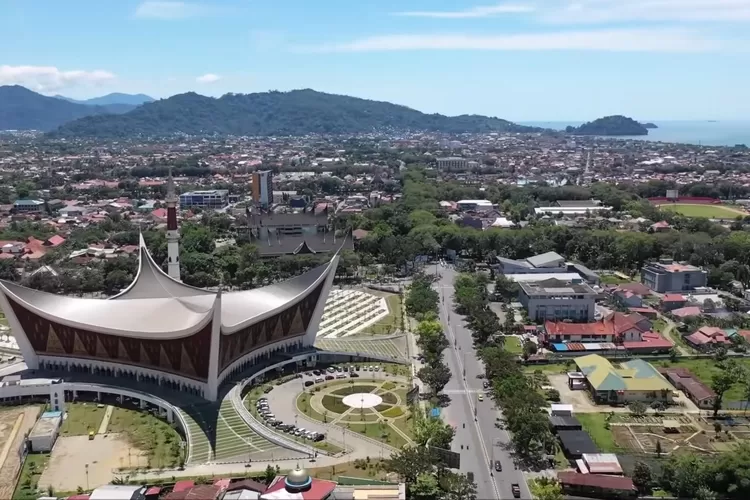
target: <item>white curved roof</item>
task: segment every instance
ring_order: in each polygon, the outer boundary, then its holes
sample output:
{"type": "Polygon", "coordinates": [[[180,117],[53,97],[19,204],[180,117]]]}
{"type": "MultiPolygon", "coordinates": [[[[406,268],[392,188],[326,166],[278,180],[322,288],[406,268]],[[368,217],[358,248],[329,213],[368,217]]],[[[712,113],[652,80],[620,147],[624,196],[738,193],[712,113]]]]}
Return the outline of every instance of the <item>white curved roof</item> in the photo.
{"type": "Polygon", "coordinates": [[[273,315],[301,300],[335,270],[338,254],[329,262],[292,279],[253,290],[220,293],[186,285],[170,277],[153,261],[141,237],[138,272],[132,284],[122,292],[108,300],[68,297],[30,289],[8,281],[0,280],[0,291],[20,305],[45,318],[80,328],[106,332],[129,337],[151,337],[176,338],[196,332],[209,321],[215,308],[219,307],[223,334],[228,334],[273,315]]]}

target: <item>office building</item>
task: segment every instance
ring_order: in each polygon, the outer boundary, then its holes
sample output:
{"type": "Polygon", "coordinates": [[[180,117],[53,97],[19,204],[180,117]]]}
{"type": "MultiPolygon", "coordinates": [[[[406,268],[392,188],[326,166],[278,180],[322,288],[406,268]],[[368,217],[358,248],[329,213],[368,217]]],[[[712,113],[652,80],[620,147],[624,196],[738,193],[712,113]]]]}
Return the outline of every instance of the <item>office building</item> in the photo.
{"type": "Polygon", "coordinates": [[[459,157],[448,157],[444,158],[438,158],[437,161],[438,169],[449,169],[453,168],[460,169],[464,169],[468,168],[469,161],[467,159],[459,157]]]}
{"type": "Polygon", "coordinates": [[[641,282],[655,292],[662,293],[693,290],[698,287],[703,287],[707,285],[707,271],[693,265],[675,262],[671,259],[663,259],[659,261],[648,263],[641,268],[641,282]]]}
{"type": "Polygon", "coordinates": [[[519,300],[527,310],[529,318],[533,321],[538,323],[548,320],[562,320],[567,319],[580,322],[590,322],[594,320],[595,310],[595,300],[598,294],[587,284],[582,282],[578,283],[551,278],[543,281],[529,282],[520,282],[519,300]]]}
{"type": "Polygon", "coordinates": [[[273,202],[273,190],[272,171],[268,170],[263,171],[257,171],[252,174],[252,199],[258,206],[265,207],[269,207],[273,202]]]}
{"type": "Polygon", "coordinates": [[[200,191],[192,191],[180,195],[180,207],[185,208],[196,207],[210,209],[220,209],[226,207],[228,204],[228,190],[202,190],[200,191]]]}

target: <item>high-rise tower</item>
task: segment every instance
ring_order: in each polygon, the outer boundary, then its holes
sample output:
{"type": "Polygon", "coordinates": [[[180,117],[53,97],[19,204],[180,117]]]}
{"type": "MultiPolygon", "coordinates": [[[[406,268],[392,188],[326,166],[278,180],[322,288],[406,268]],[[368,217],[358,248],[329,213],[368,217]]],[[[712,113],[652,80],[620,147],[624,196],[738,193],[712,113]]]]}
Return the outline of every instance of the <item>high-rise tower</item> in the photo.
{"type": "Polygon", "coordinates": [[[180,280],[179,243],[179,231],[177,221],[177,208],[178,198],[175,191],[175,187],[171,169],[170,167],[167,185],[166,205],[167,207],[167,231],[166,235],[168,255],[168,275],[177,280],[180,280]]]}

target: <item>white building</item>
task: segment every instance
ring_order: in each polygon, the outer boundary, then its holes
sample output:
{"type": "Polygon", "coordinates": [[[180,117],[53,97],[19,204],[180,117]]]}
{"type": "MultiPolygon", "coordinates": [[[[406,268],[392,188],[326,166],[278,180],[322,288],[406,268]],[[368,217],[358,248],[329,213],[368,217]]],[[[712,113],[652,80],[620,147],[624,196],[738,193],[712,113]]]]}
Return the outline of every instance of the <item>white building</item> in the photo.
{"type": "Polygon", "coordinates": [[[456,204],[459,209],[465,211],[487,211],[493,209],[493,205],[491,201],[487,200],[459,200],[456,204]]]}
{"type": "Polygon", "coordinates": [[[464,169],[468,168],[469,162],[467,159],[459,157],[447,157],[445,158],[438,158],[437,161],[438,169],[450,169],[448,168],[464,169]]]}
{"type": "Polygon", "coordinates": [[[42,414],[32,429],[28,437],[28,440],[31,448],[30,451],[40,453],[45,453],[51,451],[57,438],[62,422],[62,412],[58,411],[50,411],[42,414]]]}
{"type": "Polygon", "coordinates": [[[549,320],[562,320],[567,319],[583,322],[592,322],[595,318],[595,299],[598,295],[588,284],[581,282],[564,281],[554,278],[543,281],[519,283],[520,289],[519,300],[527,310],[529,318],[533,321],[538,322],[549,320]]]}

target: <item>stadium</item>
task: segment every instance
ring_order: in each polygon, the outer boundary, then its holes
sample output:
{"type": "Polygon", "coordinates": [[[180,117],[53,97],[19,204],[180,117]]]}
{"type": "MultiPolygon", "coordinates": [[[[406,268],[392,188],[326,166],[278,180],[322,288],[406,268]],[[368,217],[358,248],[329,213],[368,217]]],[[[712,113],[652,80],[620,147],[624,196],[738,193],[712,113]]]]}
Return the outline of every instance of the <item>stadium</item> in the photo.
{"type": "Polygon", "coordinates": [[[296,353],[312,347],[338,262],[338,254],[325,264],[287,281],[252,290],[232,292],[209,291],[184,284],[163,271],[153,260],[141,237],[138,271],[133,283],[119,294],[106,300],[62,296],[30,289],[8,281],[0,281],[0,306],[5,312],[27,367],[32,370],[73,372],[128,379],[132,382],[146,382],[192,394],[210,401],[217,401],[219,386],[228,377],[277,353],[296,353]]]}

